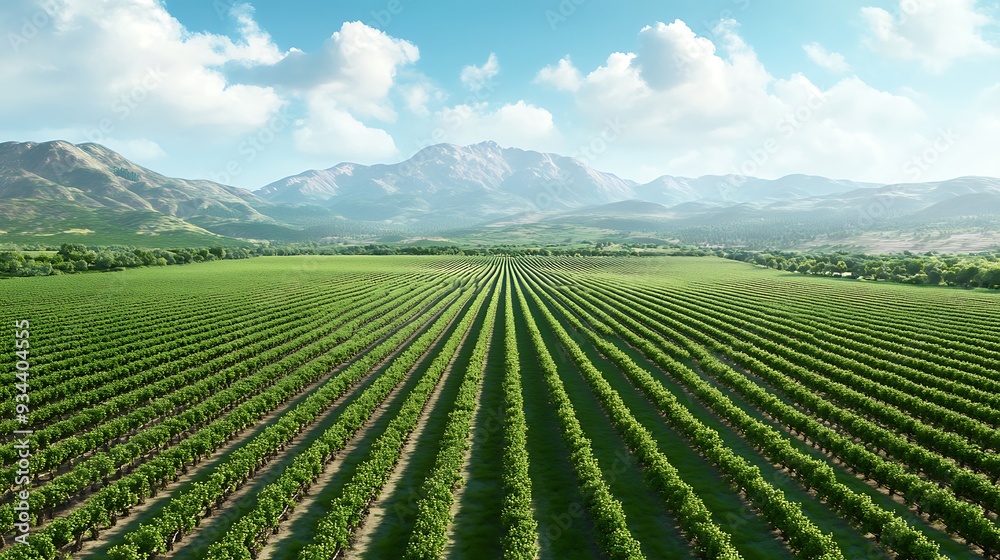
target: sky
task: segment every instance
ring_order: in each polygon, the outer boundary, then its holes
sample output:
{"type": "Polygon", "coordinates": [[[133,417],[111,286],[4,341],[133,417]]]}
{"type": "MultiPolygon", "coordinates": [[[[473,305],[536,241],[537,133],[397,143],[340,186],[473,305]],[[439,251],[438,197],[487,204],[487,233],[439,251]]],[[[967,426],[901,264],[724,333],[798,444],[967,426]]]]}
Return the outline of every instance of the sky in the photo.
{"type": "Polygon", "coordinates": [[[61,141],[102,143],[141,165],[171,176],[207,179],[253,189],[293,174],[349,161],[364,164],[395,163],[437,142],[464,145],[491,140],[503,146],[572,155],[597,169],[643,183],[662,175],[689,176],[730,173],[773,178],[795,173],[885,183],[941,180],[966,175],[1000,175],[1000,3],[974,0],[713,0],[694,3],[657,0],[514,0],[494,1],[362,0],[347,2],[320,0],[5,0],[0,6],[0,141],[61,141]]]}

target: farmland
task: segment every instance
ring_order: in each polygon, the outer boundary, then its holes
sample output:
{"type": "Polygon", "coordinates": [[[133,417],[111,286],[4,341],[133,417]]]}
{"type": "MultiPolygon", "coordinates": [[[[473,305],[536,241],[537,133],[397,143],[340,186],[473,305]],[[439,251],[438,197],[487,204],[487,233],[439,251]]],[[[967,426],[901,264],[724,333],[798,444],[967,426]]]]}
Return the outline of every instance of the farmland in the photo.
{"type": "Polygon", "coordinates": [[[1000,556],[1000,300],[991,292],[805,277],[711,257],[275,257],[123,271],[0,281],[4,333],[0,406],[1,560],[36,558],[134,559],[527,558],[847,558],[978,558],[1000,556]],[[15,322],[30,321],[30,352],[17,357],[15,322]],[[30,520],[29,545],[15,542],[22,509],[30,520]],[[22,464],[20,430],[27,430],[31,457],[22,464]],[[17,420],[17,404],[28,402],[27,424],[17,420]]]}

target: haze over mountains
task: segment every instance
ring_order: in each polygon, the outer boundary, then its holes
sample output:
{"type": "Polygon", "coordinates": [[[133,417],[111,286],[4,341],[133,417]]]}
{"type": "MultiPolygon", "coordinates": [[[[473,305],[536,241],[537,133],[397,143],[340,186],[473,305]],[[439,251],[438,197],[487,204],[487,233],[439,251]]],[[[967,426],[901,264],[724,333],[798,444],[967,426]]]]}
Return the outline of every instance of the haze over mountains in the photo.
{"type": "Polygon", "coordinates": [[[336,236],[360,224],[396,227],[449,238],[448,231],[475,229],[498,232],[497,227],[529,223],[573,225],[629,233],[668,233],[687,228],[722,227],[764,223],[787,229],[797,224],[806,235],[822,235],[815,225],[849,221],[861,229],[877,228],[879,219],[914,223],[1000,215],[1000,178],[964,177],[938,182],[882,185],[796,174],[772,180],[732,175],[692,178],[665,176],[644,184],[594,169],[574,158],[500,146],[492,141],[463,147],[445,144],[427,147],[405,162],[368,166],[345,162],[327,169],[306,171],[269,184],[253,192],[208,181],[169,178],[137,165],[101,145],[56,142],[0,142],[0,220],[0,242],[16,228],[20,234],[45,236],[85,227],[72,227],[74,219],[100,224],[93,216],[141,216],[158,224],[154,227],[138,223],[136,231],[154,235],[175,229],[253,239],[318,240],[336,236]],[[61,218],[58,232],[47,231],[43,215],[56,209],[61,218]]]}
{"type": "Polygon", "coordinates": [[[323,170],[313,170],[280,180],[254,192],[272,202],[320,204],[343,210],[359,219],[390,219],[422,213],[445,213],[451,210],[486,218],[533,210],[546,211],[566,210],[629,200],[640,200],[670,206],[691,202],[733,203],[775,201],[841,193],[874,185],[799,175],[770,180],[733,175],[692,178],[664,176],[644,185],[590,168],[580,161],[564,156],[501,147],[492,141],[463,147],[443,143],[426,148],[408,160],[397,164],[367,166],[345,163],[323,170]]]}
{"type": "Polygon", "coordinates": [[[190,180],[169,178],[133,163],[106,147],[91,143],[75,145],[61,141],[39,143],[29,142],[8,142],[0,143],[0,199],[60,200],[88,207],[101,207],[117,210],[153,211],[182,218],[203,215],[252,220],[265,218],[254,207],[262,205],[262,201],[246,190],[203,180],[190,180]]]}
{"type": "Polygon", "coordinates": [[[409,160],[397,164],[365,166],[346,162],[324,170],[311,170],[274,182],[254,192],[262,198],[277,203],[324,205],[349,218],[363,220],[404,220],[457,215],[488,220],[521,212],[558,212],[636,199],[678,209],[676,214],[689,214],[704,210],[748,204],[762,211],[861,211],[872,205],[891,207],[894,213],[916,212],[947,201],[950,215],[977,215],[1000,200],[1000,180],[991,177],[965,177],[943,182],[885,185],[794,174],[773,180],[736,175],[706,176],[695,178],[664,176],[643,184],[592,169],[580,161],[563,156],[502,147],[491,141],[464,147],[442,144],[426,148],[409,160]]]}

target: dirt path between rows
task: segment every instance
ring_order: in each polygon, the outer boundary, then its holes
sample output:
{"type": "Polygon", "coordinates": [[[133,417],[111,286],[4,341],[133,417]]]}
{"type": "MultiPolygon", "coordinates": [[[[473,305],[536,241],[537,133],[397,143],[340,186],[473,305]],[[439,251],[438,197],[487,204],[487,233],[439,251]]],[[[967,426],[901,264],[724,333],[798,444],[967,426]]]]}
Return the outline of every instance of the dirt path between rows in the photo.
{"type": "MultiPolygon", "coordinates": [[[[141,516],[164,501],[170,499],[170,494],[180,486],[193,481],[200,472],[220,462],[234,449],[247,443],[299,403],[319,387],[349,367],[392,334],[387,333],[346,361],[315,381],[305,386],[301,390],[260,419],[257,424],[245,430],[216,450],[207,458],[189,468],[187,473],[157,491],[157,497],[152,497],[132,509],[128,518],[137,515],[141,516]]],[[[101,531],[97,538],[84,541],[82,549],[76,553],[82,557],[107,544],[109,540],[119,536],[126,532],[127,523],[119,523],[115,526],[101,531]]],[[[366,381],[373,374],[371,370],[331,405],[331,409],[354,393],[355,388],[366,381]]],[[[378,364],[373,370],[377,371],[383,364],[398,355],[399,349],[378,364]]],[[[431,323],[426,322],[414,335],[415,337],[431,323]]],[[[419,315],[403,324],[409,324],[418,319],[419,315]]],[[[434,302],[430,302],[423,309],[433,306],[434,302]]],[[[205,528],[203,521],[199,528],[205,528]]],[[[409,343],[412,337],[404,343],[409,343]]]]}
{"type": "MultiPolygon", "coordinates": [[[[325,465],[322,473],[312,485],[309,494],[303,496],[279,527],[286,527],[294,525],[304,514],[308,509],[317,505],[317,498],[320,493],[319,489],[330,483],[334,476],[341,471],[342,462],[336,462],[336,458],[345,456],[356,451],[360,445],[371,433],[378,422],[392,406],[392,402],[403,388],[405,379],[397,385],[381,403],[362,428],[353,434],[345,448],[335,454],[331,461],[325,465]]],[[[418,359],[407,373],[407,379],[424,364],[442,341],[445,335],[458,319],[460,314],[456,314],[441,333],[418,359]]],[[[280,547],[281,538],[268,542],[260,551],[257,556],[257,560],[270,560],[280,547]]]]}
{"type": "MultiPolygon", "coordinates": [[[[378,496],[391,496],[396,489],[413,456],[420,438],[424,431],[429,417],[436,407],[445,384],[454,369],[457,358],[468,341],[468,337],[475,323],[474,320],[463,334],[461,340],[436,386],[434,392],[425,404],[415,428],[409,435],[391,475],[378,496]]],[[[369,505],[368,512],[355,532],[351,548],[343,552],[343,558],[363,558],[371,545],[380,520],[388,515],[384,500],[377,499],[369,505]]]]}
{"type": "MultiPolygon", "coordinates": [[[[66,501],[52,510],[52,517],[36,526],[33,530],[43,530],[52,520],[64,517],[90,496],[104,487],[111,484],[132,472],[144,463],[153,459],[157,455],[178,445],[185,434],[179,434],[161,447],[150,450],[130,465],[124,465],[118,469],[116,473],[100,482],[92,484],[68,497],[66,501]]],[[[91,458],[99,451],[112,449],[117,446],[127,443],[135,435],[182,413],[190,408],[200,406],[206,399],[202,399],[189,405],[178,407],[172,415],[160,415],[145,424],[115,438],[100,448],[88,451],[74,458],[46,477],[39,477],[38,482],[31,490],[42,487],[56,477],[71,471],[74,466],[91,458]]],[[[196,431],[219,418],[214,417],[197,426],[191,427],[196,431]]],[[[297,352],[316,341],[312,341],[301,345],[290,351],[289,354],[297,352]]],[[[283,358],[278,358],[266,364],[261,364],[260,368],[269,367],[283,358]]],[[[235,407],[252,397],[252,395],[240,399],[235,402],[235,407]]],[[[305,363],[311,362],[317,358],[313,357],[305,363]]],[[[300,393],[297,393],[292,399],[296,399],[300,393]]],[[[254,375],[250,373],[246,377],[254,375]]]]}
{"type": "Polygon", "coordinates": [[[450,509],[451,521],[446,533],[447,544],[443,553],[446,558],[451,557],[455,541],[455,532],[456,528],[454,520],[457,516],[462,504],[463,497],[466,491],[467,483],[471,476],[469,459],[472,451],[471,443],[477,429],[482,393],[482,388],[485,378],[489,356],[492,350],[493,334],[493,325],[489,325],[490,333],[486,343],[486,356],[483,366],[483,373],[478,387],[470,425],[468,441],[469,446],[464,455],[463,465],[460,473],[461,481],[454,493],[454,498],[450,509]]]}

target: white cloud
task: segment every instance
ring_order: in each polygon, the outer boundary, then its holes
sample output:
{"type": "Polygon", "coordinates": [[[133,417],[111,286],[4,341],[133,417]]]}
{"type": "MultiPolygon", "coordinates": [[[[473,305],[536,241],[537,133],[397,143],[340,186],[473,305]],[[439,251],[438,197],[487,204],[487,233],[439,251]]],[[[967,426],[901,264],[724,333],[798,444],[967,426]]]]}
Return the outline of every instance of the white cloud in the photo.
{"type": "Polygon", "coordinates": [[[407,108],[413,113],[419,116],[428,116],[430,112],[427,106],[431,98],[431,96],[427,88],[421,85],[415,85],[404,89],[403,95],[407,108]]]}
{"type": "Polygon", "coordinates": [[[392,117],[387,114],[392,111],[382,102],[393,86],[398,67],[415,62],[419,59],[419,51],[412,43],[391,37],[384,33],[359,22],[344,23],[340,31],[334,33],[332,39],[339,49],[337,53],[340,65],[337,79],[326,84],[337,91],[338,98],[350,108],[388,121],[392,117]]]}
{"type": "Polygon", "coordinates": [[[835,74],[843,74],[849,72],[851,68],[841,53],[827,51],[820,43],[814,42],[803,45],[803,48],[810,60],[817,65],[835,74]]]}
{"type": "Polygon", "coordinates": [[[635,66],[639,71],[643,80],[651,87],[658,90],[668,89],[694,77],[693,73],[706,68],[704,63],[714,59],[715,45],[708,38],[698,37],[682,20],[676,20],[669,25],[658,21],[654,26],[646,26],[639,32],[639,54],[635,58],[635,66]]]}
{"type": "Polygon", "coordinates": [[[724,21],[713,30],[713,41],[695,34],[683,21],[647,26],[639,32],[637,53],[612,53],[605,64],[585,74],[574,94],[578,115],[586,122],[581,137],[594,136],[610,121],[621,122],[622,134],[594,164],[639,180],[652,179],[651,174],[693,175],[735,173],[772,177],[801,172],[868,180],[897,179],[907,157],[926,143],[928,134],[934,130],[931,120],[914,98],[879,90],[852,76],[824,90],[799,73],[783,78],[773,77],[739,33],[735,21],[724,21]]]}
{"type": "Polygon", "coordinates": [[[816,88],[801,75],[792,80],[776,85],[775,89],[795,110],[792,120],[787,117],[778,128],[779,150],[771,156],[768,166],[783,175],[808,169],[812,173],[830,177],[892,181],[900,181],[905,158],[924,141],[921,132],[930,126],[930,119],[924,110],[909,98],[876,89],[856,77],[845,78],[830,88],[820,92],[821,97],[814,110],[807,111],[802,107],[810,107],[809,99],[802,97],[805,88],[816,88]],[[799,97],[786,89],[799,90],[799,97]]]}
{"type": "MultiPolygon", "coordinates": [[[[235,4],[226,12],[236,25],[233,37],[190,31],[169,13],[161,0],[44,0],[53,7],[47,23],[17,45],[17,51],[0,65],[0,83],[20,85],[0,88],[0,122],[23,138],[41,139],[45,130],[65,130],[67,140],[99,142],[146,160],[163,157],[164,148],[183,150],[194,136],[225,151],[270,126],[273,119],[293,108],[290,120],[295,123],[275,141],[286,145],[273,153],[286,153],[293,145],[308,154],[363,158],[369,162],[398,154],[389,132],[365,121],[393,122],[398,116],[391,100],[394,89],[400,86],[398,71],[420,59],[417,46],[358,22],[344,22],[316,52],[309,53],[293,48],[283,53],[254,18],[254,9],[247,4],[235,4]]],[[[0,4],[0,19],[18,22],[39,12],[40,0],[14,0],[0,4]]],[[[430,115],[418,93],[403,94],[409,109],[430,115]]]]}
{"type": "Polygon", "coordinates": [[[939,73],[945,70],[955,61],[966,57],[996,55],[1000,50],[983,35],[983,28],[994,22],[985,10],[977,7],[977,0],[899,0],[898,11],[893,14],[881,8],[871,7],[862,8],[861,15],[868,27],[867,43],[871,49],[887,57],[900,60],[920,62],[928,71],[939,73]]]}
{"type": "Polygon", "coordinates": [[[762,118],[775,109],[775,101],[769,97],[766,87],[773,80],[751,49],[735,34],[734,22],[724,22],[715,30],[724,46],[725,56],[720,56],[711,41],[697,36],[680,20],[668,25],[647,26],[639,33],[640,48],[638,54],[612,53],[607,62],[587,75],[578,93],[578,102],[599,124],[612,117],[621,117],[634,121],[633,130],[657,130],[699,121],[698,127],[737,125],[738,121],[759,112],[762,118]]]}
{"type": "Polygon", "coordinates": [[[299,121],[293,134],[296,148],[304,153],[352,160],[361,163],[375,163],[398,156],[398,151],[392,138],[385,130],[369,127],[354,117],[350,112],[339,107],[332,96],[321,90],[308,95],[308,118],[299,121]]]}
{"type": "Polygon", "coordinates": [[[254,9],[248,4],[236,4],[231,8],[230,13],[236,20],[243,40],[236,44],[224,41],[222,46],[226,52],[226,59],[251,65],[263,63],[276,63],[284,56],[279,51],[269,34],[261,28],[254,18],[254,9]]]}
{"type": "Polygon", "coordinates": [[[599,67],[587,75],[581,87],[584,91],[581,94],[582,99],[596,102],[602,105],[618,103],[625,107],[650,95],[650,88],[642,78],[639,71],[633,64],[636,55],[631,53],[623,53],[618,52],[610,54],[605,65],[599,67]]]}
{"type": "Polygon", "coordinates": [[[316,89],[323,89],[325,94],[335,96],[339,104],[360,116],[392,121],[397,116],[387,96],[397,83],[397,75],[400,69],[419,60],[419,49],[410,42],[392,37],[385,33],[359,22],[345,22],[338,31],[334,32],[317,52],[311,53],[293,50],[274,64],[261,65],[245,70],[234,69],[231,74],[251,82],[271,85],[292,95],[303,95],[316,89]]]}
{"type": "Polygon", "coordinates": [[[953,111],[938,129],[930,129],[920,151],[912,155],[923,159],[927,179],[975,175],[1000,177],[1000,166],[995,155],[996,138],[1000,137],[1000,83],[996,83],[971,99],[967,105],[953,111]]]}
{"type": "MultiPolygon", "coordinates": [[[[324,45],[323,50],[315,54],[294,54],[275,65],[264,75],[282,82],[305,99],[306,114],[298,123],[293,135],[296,147],[304,153],[371,163],[399,156],[394,140],[386,130],[365,124],[362,119],[367,118],[387,122],[395,121],[397,114],[390,101],[390,93],[397,84],[396,79],[399,68],[419,60],[419,51],[413,44],[393,37],[359,22],[346,22],[324,45]]],[[[430,114],[426,107],[428,94],[417,86],[403,91],[404,101],[412,112],[430,114]]]]}
{"type": "Polygon", "coordinates": [[[492,140],[504,145],[537,150],[552,150],[558,140],[558,133],[554,123],[552,114],[547,110],[522,101],[505,104],[493,111],[486,102],[459,105],[444,108],[436,113],[438,124],[444,132],[445,141],[457,144],[471,144],[488,140],[492,140]]]}
{"type": "Polygon", "coordinates": [[[499,63],[495,53],[490,53],[487,62],[480,66],[471,65],[463,68],[460,75],[462,83],[468,87],[471,91],[478,91],[489,83],[500,71],[499,63]]]}
{"type": "Polygon", "coordinates": [[[569,56],[562,58],[555,66],[547,66],[541,69],[536,75],[535,82],[541,84],[549,85],[559,90],[568,91],[577,91],[582,83],[583,78],[580,72],[573,64],[569,56]]]}
{"type": "MultiPolygon", "coordinates": [[[[0,84],[18,84],[18,88],[0,87],[0,119],[20,128],[75,127],[91,132],[102,128],[101,123],[110,124],[116,137],[138,136],[151,129],[180,130],[213,130],[219,133],[237,133],[261,126],[285,103],[271,87],[230,82],[223,73],[223,66],[230,63],[244,65],[273,63],[281,55],[268,36],[253,22],[251,9],[239,6],[234,12],[239,32],[237,39],[211,34],[189,32],[159,2],[148,0],[140,2],[81,0],[71,2],[64,0],[56,3],[49,23],[18,46],[14,55],[5,57],[0,69],[0,84]]],[[[38,3],[18,1],[0,7],[5,20],[17,21],[38,11],[38,3]]]]}

